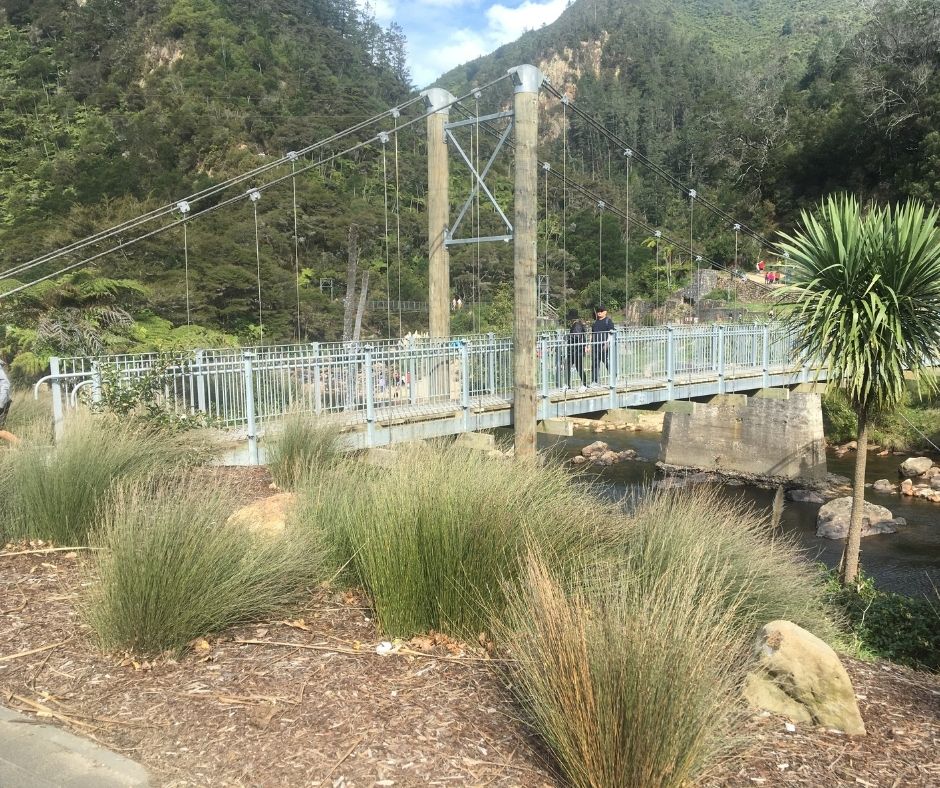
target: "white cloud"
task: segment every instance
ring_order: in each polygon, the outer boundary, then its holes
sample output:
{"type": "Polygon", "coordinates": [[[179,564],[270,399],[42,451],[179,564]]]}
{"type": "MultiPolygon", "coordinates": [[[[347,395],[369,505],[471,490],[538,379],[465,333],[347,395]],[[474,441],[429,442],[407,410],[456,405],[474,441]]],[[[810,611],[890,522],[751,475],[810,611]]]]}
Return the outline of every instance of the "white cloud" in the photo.
{"type": "Polygon", "coordinates": [[[395,19],[397,8],[392,0],[357,0],[357,6],[362,10],[367,10],[374,14],[376,21],[381,25],[386,26],[395,19]]]}
{"type": "MultiPolygon", "coordinates": [[[[467,15],[480,16],[476,10],[465,16],[456,12],[451,19],[446,18],[402,20],[409,43],[410,65],[413,79],[420,86],[428,85],[440,75],[453,67],[474,59],[516,39],[524,32],[554,21],[568,5],[568,0],[547,0],[543,2],[526,0],[516,7],[497,3],[487,8],[484,15],[485,25],[471,27],[467,15]]],[[[438,6],[448,5],[461,6],[461,0],[418,0],[419,3],[438,6]]],[[[475,5],[472,0],[466,5],[475,5]]]]}

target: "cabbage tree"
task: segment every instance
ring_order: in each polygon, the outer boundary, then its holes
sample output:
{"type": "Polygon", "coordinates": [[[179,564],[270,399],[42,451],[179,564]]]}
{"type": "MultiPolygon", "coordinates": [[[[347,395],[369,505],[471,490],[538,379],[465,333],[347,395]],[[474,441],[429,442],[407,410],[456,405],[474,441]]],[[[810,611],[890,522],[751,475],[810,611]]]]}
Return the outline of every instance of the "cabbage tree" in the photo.
{"type": "Polygon", "coordinates": [[[904,395],[909,377],[930,390],[936,387],[936,376],[928,370],[932,359],[940,359],[940,232],[937,227],[938,213],[915,201],[892,207],[871,207],[863,212],[857,200],[848,196],[826,198],[814,213],[802,212],[800,228],[792,235],[782,234],[781,251],[789,254],[793,267],[789,291],[795,307],[788,317],[800,351],[826,371],[829,382],[845,391],[857,416],[857,446],[852,509],[842,568],[843,585],[857,583],[869,425],[873,414],[898,407],[904,395]]]}

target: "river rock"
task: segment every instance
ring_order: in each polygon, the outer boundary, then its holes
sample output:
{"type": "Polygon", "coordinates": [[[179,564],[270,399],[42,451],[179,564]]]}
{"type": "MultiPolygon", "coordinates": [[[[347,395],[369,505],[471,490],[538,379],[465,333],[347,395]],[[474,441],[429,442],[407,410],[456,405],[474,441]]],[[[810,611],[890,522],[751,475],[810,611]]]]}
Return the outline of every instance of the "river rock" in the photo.
{"type": "Polygon", "coordinates": [[[895,485],[887,479],[880,479],[875,481],[872,487],[875,492],[886,493],[892,493],[896,491],[895,485]]]}
{"type": "Polygon", "coordinates": [[[931,480],[936,477],[940,475],[940,467],[934,465],[921,475],[926,479],[931,480]]]}
{"type": "Polygon", "coordinates": [[[757,664],[745,681],[744,696],[751,705],[788,717],[796,722],[807,722],[853,735],[866,735],[866,730],[857,703],[853,687],[846,671],[833,649],[816,636],[788,621],[780,620],[771,622],[762,628],[753,646],[757,664]]]}
{"type": "Polygon", "coordinates": [[[609,450],[609,445],[602,441],[595,441],[587,446],[583,447],[581,451],[582,456],[592,459],[599,457],[609,450]]]}
{"type": "Polygon", "coordinates": [[[819,504],[823,504],[828,499],[820,492],[815,490],[803,489],[794,489],[787,491],[786,496],[789,500],[796,502],[801,502],[819,504]]]}
{"type": "Polygon", "coordinates": [[[918,485],[915,489],[915,497],[920,498],[934,502],[940,502],[940,491],[934,489],[930,486],[924,485],[918,485]]]}
{"type": "Polygon", "coordinates": [[[928,471],[933,464],[932,460],[927,457],[911,457],[902,462],[899,467],[899,472],[902,477],[914,477],[922,475],[928,471]]]}
{"type": "Polygon", "coordinates": [[[228,519],[229,524],[246,528],[253,533],[266,537],[276,537],[283,533],[290,508],[294,505],[296,498],[295,493],[280,493],[254,502],[234,512],[228,519]]]}
{"type": "Polygon", "coordinates": [[[911,479],[904,479],[900,484],[899,490],[901,495],[911,496],[914,495],[914,487],[913,483],[911,479]]]}
{"type": "Polygon", "coordinates": [[[571,458],[571,462],[576,465],[586,464],[588,461],[587,457],[581,455],[577,455],[571,458]]]}
{"type": "MultiPolygon", "coordinates": [[[[821,507],[817,516],[817,536],[832,539],[843,539],[847,538],[852,506],[852,496],[847,496],[832,500],[821,507]]],[[[904,518],[895,518],[887,508],[865,501],[862,520],[862,537],[887,533],[896,533],[899,526],[906,525],[904,518]]]]}
{"type": "Polygon", "coordinates": [[[940,476],[936,476],[931,479],[931,488],[940,490],[940,476]]]}

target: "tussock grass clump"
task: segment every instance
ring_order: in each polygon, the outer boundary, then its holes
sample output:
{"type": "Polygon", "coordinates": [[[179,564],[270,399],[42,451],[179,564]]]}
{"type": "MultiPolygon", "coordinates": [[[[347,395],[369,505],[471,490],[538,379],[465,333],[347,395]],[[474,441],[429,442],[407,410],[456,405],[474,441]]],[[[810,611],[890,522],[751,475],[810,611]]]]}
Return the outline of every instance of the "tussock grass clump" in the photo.
{"type": "Polygon", "coordinates": [[[312,474],[322,472],[336,463],[342,455],[342,447],[339,429],[308,413],[294,412],[283,419],[279,433],[274,437],[268,460],[268,466],[274,480],[279,487],[294,489],[312,474]]]}
{"type": "Polygon", "coordinates": [[[296,603],[304,588],[319,581],[323,563],[317,545],[308,540],[309,533],[290,530],[276,540],[254,537],[245,529],[226,522],[231,510],[232,491],[185,481],[168,482],[140,482],[117,489],[103,508],[100,525],[92,534],[92,543],[100,549],[92,561],[90,590],[85,601],[85,615],[103,649],[124,648],[147,654],[169,650],[182,651],[191,640],[237,624],[284,612],[296,603]]]}
{"type": "Polygon", "coordinates": [[[309,483],[298,514],[308,526],[321,527],[332,544],[335,566],[347,568],[347,580],[364,588],[372,600],[379,625],[388,636],[407,636],[432,629],[460,636],[476,636],[486,624],[489,613],[498,614],[503,605],[505,584],[517,575],[525,544],[530,541],[555,559],[576,555],[614,537],[622,516],[618,507],[606,504],[579,485],[557,464],[537,465],[489,458],[482,454],[443,444],[400,449],[394,466],[374,469],[350,462],[309,483]]]}
{"type": "Polygon", "coordinates": [[[9,538],[38,538],[66,545],[85,543],[99,506],[115,481],[137,479],[157,473],[172,474],[183,464],[199,458],[201,454],[193,449],[192,438],[135,422],[121,423],[109,417],[85,415],[70,419],[60,440],[54,446],[39,440],[25,440],[0,454],[0,477],[4,485],[4,495],[0,497],[0,516],[9,538]]]}
{"type": "Polygon", "coordinates": [[[773,531],[764,516],[749,505],[729,503],[715,488],[699,487],[690,490],[667,490],[648,495],[638,501],[632,511],[624,547],[638,573],[637,582],[654,587],[660,578],[684,569],[691,556],[699,556],[706,569],[721,570],[726,578],[726,596],[734,606],[744,628],[753,632],[771,620],[784,619],[791,621],[831,643],[839,641],[839,629],[833,621],[833,608],[827,603],[825,577],[792,538],[773,531]]]}
{"type": "MultiPolygon", "coordinates": [[[[645,582],[638,577],[639,564],[628,559],[624,566],[586,567],[580,574],[564,581],[537,557],[530,557],[517,592],[511,596],[504,618],[496,625],[497,638],[509,648],[508,677],[530,725],[546,743],[564,777],[572,786],[624,786],[628,788],[669,788],[687,785],[713,767],[729,748],[740,709],[738,686],[743,672],[746,639],[738,623],[736,605],[727,599],[724,588],[725,575],[707,562],[690,561],[672,567],[669,574],[645,582]]],[[[688,558],[705,558],[701,548],[688,558]]]]}
{"type": "Polygon", "coordinates": [[[28,440],[32,439],[51,440],[52,432],[52,421],[51,404],[48,397],[35,399],[31,390],[27,389],[14,389],[12,403],[4,428],[19,438],[28,440]]]}

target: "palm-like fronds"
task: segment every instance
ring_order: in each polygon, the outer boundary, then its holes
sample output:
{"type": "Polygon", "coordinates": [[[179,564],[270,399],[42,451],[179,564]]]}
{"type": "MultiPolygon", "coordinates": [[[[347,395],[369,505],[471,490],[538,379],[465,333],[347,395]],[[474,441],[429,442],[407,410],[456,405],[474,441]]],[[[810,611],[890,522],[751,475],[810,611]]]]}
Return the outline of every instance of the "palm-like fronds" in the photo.
{"type": "MultiPolygon", "coordinates": [[[[794,265],[791,292],[798,294],[790,320],[801,351],[827,368],[829,378],[845,390],[857,411],[867,413],[897,404],[904,393],[905,370],[918,375],[933,358],[940,357],[940,232],[936,229],[938,213],[914,202],[893,208],[872,208],[864,215],[856,199],[844,196],[826,199],[817,214],[802,213],[803,228],[792,235],[784,235],[779,248],[788,254],[794,265]]],[[[924,378],[926,385],[933,385],[933,378],[924,378]]]]}

